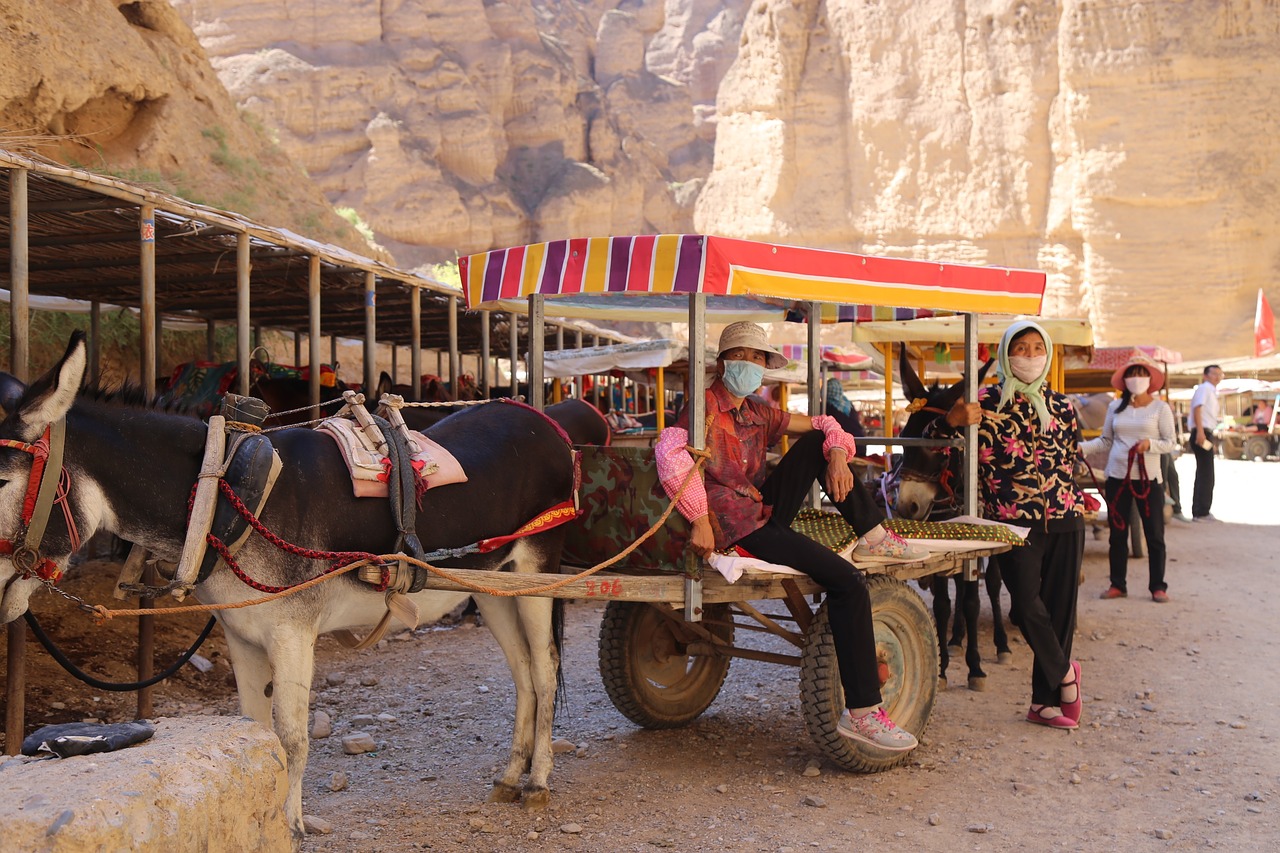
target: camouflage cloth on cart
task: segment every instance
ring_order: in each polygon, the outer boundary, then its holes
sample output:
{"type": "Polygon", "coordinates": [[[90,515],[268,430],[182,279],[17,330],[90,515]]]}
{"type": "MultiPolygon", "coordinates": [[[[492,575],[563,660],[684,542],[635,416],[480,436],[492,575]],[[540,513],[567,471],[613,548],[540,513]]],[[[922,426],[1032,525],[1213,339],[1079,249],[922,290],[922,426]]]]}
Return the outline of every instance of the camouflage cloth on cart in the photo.
{"type": "MultiPolygon", "coordinates": [[[[645,532],[659,519],[670,503],[657,477],[655,456],[651,448],[582,446],[581,517],[568,525],[562,560],[566,566],[589,567],[618,554],[645,532]]],[[[666,524],[612,569],[670,573],[682,572],[691,577],[701,576],[701,560],[685,559],[685,546],[691,529],[686,519],[673,512],[666,524]]],[[[906,538],[993,541],[1022,544],[1021,538],[1002,525],[982,525],[946,522],[928,522],[893,519],[885,525],[906,538]]],[[[856,540],[854,531],[839,514],[803,508],[792,525],[794,529],[839,553],[856,540]]]]}

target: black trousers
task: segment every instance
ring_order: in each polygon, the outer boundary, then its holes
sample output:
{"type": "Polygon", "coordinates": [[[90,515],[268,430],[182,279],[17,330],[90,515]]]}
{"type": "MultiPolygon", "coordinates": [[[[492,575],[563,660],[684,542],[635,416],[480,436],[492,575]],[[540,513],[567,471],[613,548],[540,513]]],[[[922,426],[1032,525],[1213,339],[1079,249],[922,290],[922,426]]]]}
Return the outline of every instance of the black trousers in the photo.
{"type": "Polygon", "coordinates": [[[1109,519],[1120,519],[1127,525],[1118,529],[1114,521],[1110,522],[1109,550],[1110,580],[1112,586],[1127,592],[1126,580],[1130,531],[1127,526],[1131,508],[1135,503],[1142,523],[1149,564],[1149,591],[1168,590],[1165,582],[1166,550],[1164,538],[1164,493],[1161,482],[1149,482],[1150,492],[1146,500],[1136,500],[1128,487],[1121,489],[1125,481],[1118,478],[1107,478],[1105,491],[1109,519]]]}
{"type": "MultiPolygon", "coordinates": [[[[849,562],[827,548],[790,528],[813,483],[823,477],[827,464],[822,455],[823,434],[817,431],[800,436],[761,488],[764,503],[772,507],[771,518],[763,527],[735,542],[757,558],[798,569],[822,585],[826,591],[827,610],[846,706],[853,709],[877,706],[881,699],[870,599],[864,575],[849,562]]],[[[836,508],[860,536],[884,521],[884,516],[865,487],[856,478],[853,490],[836,508]]]]}
{"type": "Polygon", "coordinates": [[[1011,614],[1017,614],[1017,623],[1034,656],[1032,672],[1032,704],[1058,706],[1061,681],[1068,673],[1076,621],[1079,574],[1084,551],[1084,528],[1058,533],[1044,532],[1042,521],[1036,521],[1024,544],[994,557],[1011,596],[1011,614]]]}
{"type": "Polygon", "coordinates": [[[1214,466],[1214,457],[1215,453],[1213,448],[1206,450],[1194,444],[1193,440],[1192,447],[1196,462],[1196,471],[1193,490],[1192,516],[1197,518],[1209,515],[1211,508],[1215,483],[1214,466]]]}

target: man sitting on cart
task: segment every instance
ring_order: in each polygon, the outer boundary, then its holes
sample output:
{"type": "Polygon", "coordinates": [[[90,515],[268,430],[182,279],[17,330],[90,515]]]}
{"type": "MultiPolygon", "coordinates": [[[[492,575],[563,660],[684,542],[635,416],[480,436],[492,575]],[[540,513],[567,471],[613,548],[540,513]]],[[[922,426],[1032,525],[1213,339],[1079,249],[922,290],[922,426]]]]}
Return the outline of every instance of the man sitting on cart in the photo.
{"type": "MultiPolygon", "coordinates": [[[[852,557],[857,563],[891,563],[924,559],[927,553],[883,527],[884,516],[865,487],[853,475],[849,463],[855,453],[854,439],[830,416],[809,417],[775,409],[749,397],[761,385],[765,369],[784,367],[787,359],[768,343],[764,328],[746,321],[728,325],[720,336],[715,379],[706,392],[706,447],[709,452],[702,479],[691,480],[677,504],[679,511],[693,524],[690,546],[699,556],[736,546],[757,559],[796,568],[825,587],[829,620],[847,707],[837,726],[841,735],[883,750],[903,753],[917,747],[916,737],[897,726],[882,708],[870,598],[862,572],[839,555],[790,528],[814,482],[822,477],[827,495],[860,538],[852,557]],[[766,451],[786,433],[799,436],[774,471],[765,477],[766,451]]],[[[688,406],[674,426],[664,429],[655,446],[659,476],[669,496],[676,496],[694,462],[689,451],[688,406]]]]}

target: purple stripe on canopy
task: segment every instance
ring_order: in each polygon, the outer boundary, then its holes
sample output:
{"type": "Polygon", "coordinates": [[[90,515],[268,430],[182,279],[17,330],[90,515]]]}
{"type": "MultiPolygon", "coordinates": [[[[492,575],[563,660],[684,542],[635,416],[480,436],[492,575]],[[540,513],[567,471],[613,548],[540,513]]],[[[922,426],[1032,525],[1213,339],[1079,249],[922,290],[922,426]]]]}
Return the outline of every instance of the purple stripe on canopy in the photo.
{"type": "Polygon", "coordinates": [[[499,298],[504,262],[508,253],[506,250],[502,252],[491,252],[484,258],[486,265],[482,290],[483,297],[482,301],[494,300],[499,298]]]}
{"type": "Polygon", "coordinates": [[[631,255],[632,237],[613,237],[610,241],[610,254],[606,290],[610,292],[626,292],[628,277],[631,255]]]}
{"type": "Polygon", "coordinates": [[[538,287],[538,292],[544,294],[558,294],[560,290],[560,285],[564,262],[567,252],[567,240],[548,242],[545,257],[543,274],[538,287]]]}
{"type": "Polygon", "coordinates": [[[702,262],[704,241],[702,235],[683,235],[681,241],[678,255],[679,257],[673,287],[673,292],[684,293],[697,292],[702,262]]]}

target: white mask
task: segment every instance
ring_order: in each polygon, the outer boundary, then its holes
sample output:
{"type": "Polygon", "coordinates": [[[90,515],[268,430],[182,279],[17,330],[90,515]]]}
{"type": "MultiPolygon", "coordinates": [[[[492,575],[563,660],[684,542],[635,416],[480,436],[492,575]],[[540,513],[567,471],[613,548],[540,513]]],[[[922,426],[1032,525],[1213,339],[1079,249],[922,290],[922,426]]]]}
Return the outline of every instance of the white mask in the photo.
{"type": "Polygon", "coordinates": [[[1124,383],[1131,394],[1139,395],[1146,393],[1150,385],[1150,376],[1131,376],[1124,378],[1124,383]]]}
{"type": "Polygon", "coordinates": [[[1025,383],[1032,383],[1040,379],[1044,372],[1047,362],[1047,354],[1033,357],[1017,356],[1010,355],[1008,359],[1010,369],[1015,377],[1025,383]]]}

